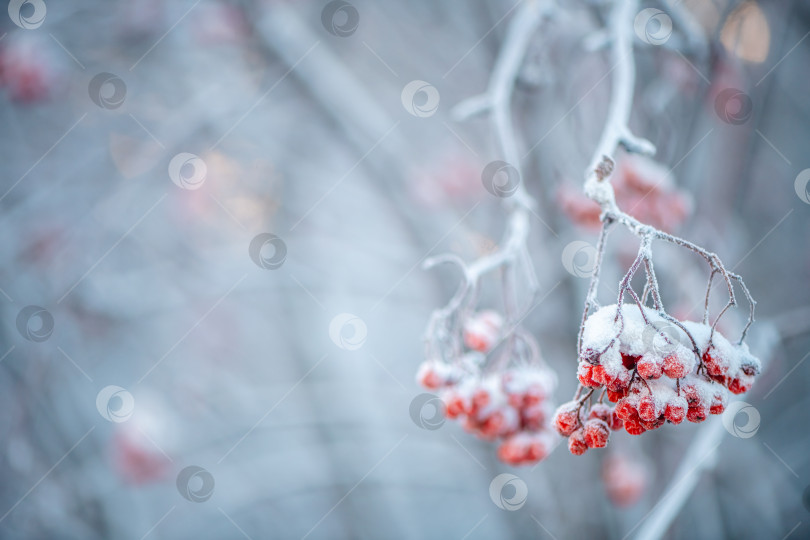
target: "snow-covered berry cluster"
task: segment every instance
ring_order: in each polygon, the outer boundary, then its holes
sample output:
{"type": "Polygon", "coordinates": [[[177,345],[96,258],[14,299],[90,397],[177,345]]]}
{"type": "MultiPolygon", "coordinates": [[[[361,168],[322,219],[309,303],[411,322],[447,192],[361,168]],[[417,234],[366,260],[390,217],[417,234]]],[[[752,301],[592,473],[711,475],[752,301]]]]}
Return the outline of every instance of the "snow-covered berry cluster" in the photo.
{"type": "Polygon", "coordinates": [[[610,430],[624,428],[629,434],[638,435],[661,426],[666,422],[679,424],[685,420],[696,423],[704,421],[710,414],[722,414],[728,401],[728,393],[741,394],[749,389],[760,370],[760,361],[749,352],[746,344],[733,344],[708,324],[664,318],[656,310],[625,303],[620,311],[615,304],[603,307],[588,317],[583,328],[581,350],[577,374],[581,387],[574,400],[559,406],[553,422],[559,433],[569,438],[569,451],[578,455],[589,449],[606,446],[610,430]],[[597,403],[590,406],[591,397],[598,388],[603,391],[597,403]],[[611,407],[602,403],[604,398],[617,405],[611,407]]]}
{"type": "Polygon", "coordinates": [[[485,311],[474,314],[464,325],[463,339],[468,351],[454,362],[432,359],[423,362],[417,374],[417,381],[426,388],[437,392],[445,404],[445,417],[460,421],[465,430],[485,440],[492,441],[501,440],[497,455],[503,462],[514,465],[537,463],[550,453],[556,436],[550,424],[553,407],[551,397],[556,384],[556,375],[538,361],[532,362],[518,361],[504,367],[486,366],[486,356],[501,336],[501,318],[496,312],[485,311]]]}
{"type": "MultiPolygon", "coordinates": [[[[426,360],[421,367],[417,378],[426,388],[437,391],[445,404],[447,418],[459,420],[465,430],[487,441],[502,440],[497,454],[501,460],[512,465],[535,463],[546,457],[552,448],[555,437],[549,425],[553,409],[550,399],[557,380],[547,368],[529,365],[512,367],[492,373],[482,373],[426,360]]],[[[469,367],[472,358],[479,355],[468,355],[465,362],[469,367]]]]}

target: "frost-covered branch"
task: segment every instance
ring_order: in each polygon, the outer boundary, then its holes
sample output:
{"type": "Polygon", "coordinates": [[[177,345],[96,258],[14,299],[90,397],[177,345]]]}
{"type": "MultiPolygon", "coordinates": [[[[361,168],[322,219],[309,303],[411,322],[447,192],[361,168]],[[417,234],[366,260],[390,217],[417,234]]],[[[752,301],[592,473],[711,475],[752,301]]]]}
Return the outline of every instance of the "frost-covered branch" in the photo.
{"type": "MultiPolygon", "coordinates": [[[[504,272],[503,287],[508,328],[522,316],[514,304],[514,281],[507,275],[512,269],[523,268],[532,298],[537,288],[536,277],[526,245],[530,227],[529,216],[535,203],[526,191],[521,170],[517,139],[512,121],[511,103],[515,82],[533,34],[543,17],[550,10],[550,3],[539,0],[524,2],[513,17],[485,94],[463,101],[452,112],[456,119],[462,120],[476,114],[488,113],[503,160],[516,170],[520,179],[514,193],[504,198],[503,205],[508,213],[507,225],[503,240],[499,249],[468,264],[455,256],[444,255],[426,260],[423,266],[428,269],[442,262],[452,262],[461,268],[463,279],[458,291],[446,306],[433,313],[425,335],[429,354],[436,354],[436,344],[443,338],[458,342],[450,337],[458,334],[466,314],[465,309],[473,304],[480,278],[493,271],[500,270],[504,272]]],[[[458,355],[457,346],[451,343],[451,355],[458,355]]]]}
{"type": "Polygon", "coordinates": [[[727,270],[717,255],[687,240],[674,236],[629,215],[619,207],[611,180],[620,146],[630,153],[653,153],[655,149],[651,143],[632,134],[629,125],[635,82],[635,65],[633,53],[634,30],[632,25],[638,6],[637,1],[615,0],[609,19],[609,30],[614,77],[604,129],[585,176],[584,192],[599,205],[602,228],[596,249],[595,265],[587,293],[578,340],[578,386],[573,399],[558,408],[554,420],[558,433],[568,438],[568,449],[575,455],[607,445],[610,431],[623,428],[632,435],[639,435],[668,423],[679,424],[685,420],[698,424],[725,411],[729,393],[742,394],[749,390],[762,366],[743,342],[754,317],[754,302],[741,277],[727,270]],[[703,322],[681,321],[669,314],[665,308],[653,262],[652,246],[656,239],[684,248],[700,256],[709,267],[710,276],[705,297],[703,322]],[[608,232],[619,223],[639,239],[639,246],[636,256],[619,283],[617,300],[614,305],[599,307],[596,298],[608,232]],[[717,329],[718,322],[730,308],[736,306],[735,281],[749,302],[749,316],[738,343],[733,345],[717,329]],[[709,319],[710,291],[715,275],[722,276],[729,299],[713,320],[709,319]],[[646,275],[641,296],[633,287],[634,278],[642,269],[646,275]],[[594,404],[590,400],[596,389],[602,389],[599,401],[594,404]],[[601,402],[604,395],[617,406],[612,409],[601,402]]]}
{"type": "MultiPolygon", "coordinates": [[[[653,144],[632,134],[629,125],[635,85],[635,64],[633,52],[634,33],[632,24],[638,8],[637,0],[615,2],[610,16],[611,56],[615,73],[612,84],[612,93],[604,129],[590,164],[586,171],[584,188],[586,195],[600,205],[603,230],[597,252],[597,263],[586,298],[582,323],[596,303],[599,273],[607,228],[613,223],[620,223],[640,239],[639,256],[647,274],[646,284],[641,297],[645,301],[650,294],[655,308],[665,318],[678,326],[678,321],[667,314],[663,306],[656,276],[653,270],[652,255],[652,240],[661,240],[687,249],[701,256],[709,265],[710,277],[706,293],[704,321],[708,323],[709,313],[709,297],[713,278],[717,273],[723,277],[728,293],[728,300],[711,325],[710,347],[717,324],[728,309],[737,305],[734,289],[735,280],[742,290],[749,304],[749,316],[738,343],[742,343],[753,320],[755,303],[740,276],[726,270],[720,258],[715,254],[691,242],[664,232],[652,226],[640,222],[623,211],[617,206],[614,189],[610,181],[616,162],[615,155],[621,146],[629,153],[653,154],[656,150],[653,144]]],[[[620,287],[618,302],[620,306],[635,269],[625,277],[620,287]]],[[[683,328],[692,344],[696,341],[689,331],[683,328]]],[[[619,309],[617,317],[623,317],[619,309]]],[[[579,349],[581,353],[581,331],[579,349]]]]}

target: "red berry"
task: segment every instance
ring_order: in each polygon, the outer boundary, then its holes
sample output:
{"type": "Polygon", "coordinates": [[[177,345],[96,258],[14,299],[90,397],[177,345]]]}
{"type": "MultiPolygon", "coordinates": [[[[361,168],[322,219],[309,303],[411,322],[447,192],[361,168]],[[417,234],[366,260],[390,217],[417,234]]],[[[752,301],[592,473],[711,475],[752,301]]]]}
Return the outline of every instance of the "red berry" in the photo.
{"type": "Polygon", "coordinates": [[[599,419],[607,423],[610,423],[610,419],[613,411],[612,407],[604,404],[596,403],[598,404],[593,405],[588,416],[589,419],[599,419]]]}
{"type": "Polygon", "coordinates": [[[666,405],[664,414],[665,418],[669,421],[674,424],[679,424],[683,421],[686,416],[687,408],[682,404],[671,402],[666,405]]]}
{"type": "Polygon", "coordinates": [[[470,349],[482,352],[487,352],[495,345],[500,333],[503,323],[502,317],[497,312],[491,311],[483,311],[473,315],[470,319],[465,322],[463,330],[463,337],[465,345],[470,349]]]}
{"type": "Polygon", "coordinates": [[[686,374],[686,366],[675,354],[671,354],[664,358],[663,365],[663,373],[668,377],[675,379],[684,377],[686,374]]]}
{"type": "Polygon", "coordinates": [[[628,419],[638,418],[638,413],[633,405],[626,399],[622,397],[617,404],[615,409],[617,416],[621,419],[625,421],[630,420],[628,419]]]}
{"type": "Polygon", "coordinates": [[[553,422],[556,429],[563,436],[570,436],[576,429],[579,424],[578,410],[579,406],[578,402],[572,401],[560,406],[555,413],[553,422]]]}
{"type": "Polygon", "coordinates": [[[621,429],[623,426],[623,420],[619,417],[614,408],[611,415],[610,428],[615,431],[621,429]]]}
{"type": "Polygon", "coordinates": [[[619,391],[613,391],[609,389],[607,391],[607,396],[609,401],[614,403],[618,402],[621,398],[626,396],[627,392],[626,389],[619,391]]]}
{"type": "Polygon", "coordinates": [[[523,407],[529,407],[538,404],[545,398],[545,393],[540,385],[536,384],[531,384],[526,390],[523,396],[523,407]]]}
{"type": "Polygon", "coordinates": [[[507,439],[501,443],[497,451],[498,458],[505,463],[512,465],[518,465],[523,461],[525,453],[523,448],[515,441],[511,439],[507,439]]]}
{"type": "Polygon", "coordinates": [[[607,423],[601,420],[593,418],[586,422],[584,428],[584,438],[585,442],[589,448],[601,448],[606,446],[609,436],[609,428],[607,423]]]}
{"type": "Polygon", "coordinates": [[[472,405],[473,411],[477,411],[485,407],[489,404],[490,400],[489,394],[487,390],[482,388],[478,388],[474,393],[472,399],[472,405]]]}
{"type": "Polygon", "coordinates": [[[624,419],[624,427],[627,432],[632,435],[638,435],[642,434],[646,430],[638,419],[624,419]]]}
{"type": "Polygon", "coordinates": [[[716,415],[722,414],[725,409],[724,396],[720,393],[716,393],[713,397],[710,407],[710,413],[716,415]]]}
{"type": "Polygon", "coordinates": [[[606,388],[611,391],[618,392],[626,390],[632,376],[632,371],[620,370],[615,377],[611,377],[606,374],[604,378],[606,388]]]}
{"type": "Polygon", "coordinates": [[[607,375],[606,375],[604,367],[600,365],[597,365],[592,368],[591,375],[592,380],[599,385],[606,384],[607,380],[607,375]]]}
{"type": "Polygon", "coordinates": [[[695,386],[690,384],[691,385],[685,385],[680,388],[684,397],[685,397],[690,408],[693,407],[698,407],[702,406],[700,394],[695,386]]]}
{"type": "Polygon", "coordinates": [[[651,421],[641,421],[641,425],[648,431],[656,429],[662,426],[666,421],[663,415],[651,421]]]}
{"type": "Polygon", "coordinates": [[[443,384],[443,380],[441,376],[433,369],[428,368],[423,371],[420,375],[420,384],[428,389],[435,390],[440,388],[443,384]]]}
{"type": "Polygon", "coordinates": [[[694,423],[698,423],[702,422],[706,419],[708,415],[708,410],[701,406],[692,407],[690,406],[687,413],[687,420],[694,423]]]}
{"type": "Polygon", "coordinates": [[[622,362],[624,366],[627,370],[633,370],[638,362],[638,360],[642,357],[638,356],[621,353],[622,362]]]}
{"type": "Polygon", "coordinates": [[[728,385],[729,391],[735,394],[742,394],[748,391],[751,387],[751,382],[744,382],[739,378],[734,378],[728,385]]]}
{"type": "Polygon", "coordinates": [[[647,395],[641,398],[638,407],[638,414],[641,420],[647,422],[651,422],[656,420],[658,416],[656,409],[656,403],[652,396],[647,395]]]}
{"type": "Polygon", "coordinates": [[[465,413],[465,403],[463,398],[460,395],[454,394],[444,397],[445,407],[445,414],[447,418],[454,419],[465,413]]]}
{"type": "Polygon", "coordinates": [[[543,406],[534,406],[529,408],[525,408],[520,411],[521,422],[522,428],[528,431],[538,431],[543,428],[543,427],[546,422],[546,412],[543,406]]]}
{"type": "Polygon", "coordinates": [[[585,363],[580,363],[577,373],[577,377],[582,385],[588,387],[598,387],[600,384],[593,379],[593,366],[585,363]]]}
{"type": "Polygon", "coordinates": [[[543,460],[548,454],[548,450],[545,445],[539,440],[534,440],[527,446],[526,451],[525,460],[533,462],[537,462],[543,460]]]}
{"type": "Polygon", "coordinates": [[[638,371],[639,375],[645,379],[658,379],[663,373],[662,363],[654,358],[645,356],[637,363],[636,368],[638,371]]]}
{"type": "Polygon", "coordinates": [[[570,436],[568,440],[569,451],[575,455],[582,455],[587,451],[588,447],[584,437],[584,429],[576,429],[570,436]]]}
{"type": "Polygon", "coordinates": [[[499,411],[496,411],[483,421],[480,427],[481,436],[486,439],[493,439],[499,435],[505,423],[503,413],[499,411]]]}
{"type": "Polygon", "coordinates": [[[728,370],[728,366],[723,363],[717,356],[711,354],[708,349],[703,355],[702,359],[709,375],[718,377],[725,376],[728,370]]]}

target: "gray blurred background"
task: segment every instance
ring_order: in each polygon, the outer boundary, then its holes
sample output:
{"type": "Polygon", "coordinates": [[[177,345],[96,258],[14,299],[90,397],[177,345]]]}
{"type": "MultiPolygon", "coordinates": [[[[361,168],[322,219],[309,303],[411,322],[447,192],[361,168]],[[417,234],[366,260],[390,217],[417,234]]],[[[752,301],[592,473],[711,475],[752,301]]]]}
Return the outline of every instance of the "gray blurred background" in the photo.
{"type": "MultiPolygon", "coordinates": [[[[496,461],[495,445],[477,440],[451,421],[436,430],[422,429],[409,417],[409,404],[422,391],[413,380],[423,354],[421,335],[430,312],[447,301],[459,279],[452,269],[421,270],[425,257],[449,251],[469,260],[492,249],[503,232],[505,211],[480,183],[483,165],[501,157],[487,117],[455,123],[451,107],[485,89],[510,22],[524,2],[352,1],[348,8],[323,1],[49,1],[12,4],[0,20],[1,225],[0,444],[0,537],[73,539],[296,538],[628,538],[637,534],[680,482],[697,481],[664,530],[666,538],[810,538],[810,454],[808,382],[810,375],[810,199],[801,190],[810,137],[810,10],[806,2],[644,2],[672,15],[674,32],[661,47],[635,40],[638,78],[631,127],[658,146],[657,158],[691,202],[691,215],[674,231],[718,253],[744,279],[759,304],[750,344],[767,365],[751,392],[742,397],[762,415],[754,437],[732,437],[723,430],[716,449],[696,459],[694,476],[675,474],[688,447],[720,421],[666,427],[638,438],[618,432],[607,449],[576,458],[561,447],[537,467],[511,468],[496,461]],[[611,456],[635,463],[642,487],[637,500],[622,507],[603,485],[604,460],[611,456]],[[488,494],[491,480],[503,471],[518,475],[530,490],[524,507],[512,512],[498,508],[488,494]],[[441,97],[435,114],[416,116],[404,108],[401,91],[413,79],[431,83],[441,97]],[[731,123],[718,112],[716,96],[727,87],[741,90],[753,108],[731,123]],[[278,236],[287,250],[262,251],[278,267],[261,268],[248,251],[253,239],[264,232],[278,236]],[[169,172],[170,161],[182,152],[200,159],[172,175],[202,181],[184,188],[169,172]],[[353,314],[348,330],[329,326],[342,313],[353,314]]],[[[515,90],[513,108],[526,188],[538,201],[529,242],[541,290],[526,322],[560,380],[556,402],[568,401],[575,387],[576,336],[587,281],[566,272],[560,253],[573,240],[595,241],[595,230],[576,226],[559,202],[561,190],[576,191],[601,131],[610,95],[610,66],[601,34],[609,4],[585,0],[555,4],[532,38],[515,90]]],[[[707,273],[696,257],[661,247],[659,270],[665,301],[686,313],[702,299],[707,273]]],[[[629,235],[612,235],[605,281],[616,283],[635,245],[629,235]]],[[[497,303],[496,290],[484,288],[483,303],[497,303]]]]}

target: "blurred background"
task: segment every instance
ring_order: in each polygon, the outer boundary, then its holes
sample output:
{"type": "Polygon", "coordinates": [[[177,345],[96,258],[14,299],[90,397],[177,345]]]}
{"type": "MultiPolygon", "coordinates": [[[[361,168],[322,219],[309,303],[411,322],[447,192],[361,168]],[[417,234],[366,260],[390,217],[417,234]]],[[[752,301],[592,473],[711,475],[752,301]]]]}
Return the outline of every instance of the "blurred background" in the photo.
{"type": "MultiPolygon", "coordinates": [[[[638,74],[631,127],[659,147],[655,160],[622,159],[615,180],[623,209],[706,247],[743,277],[759,305],[749,342],[766,366],[746,400],[760,415],[753,436],[732,436],[717,416],[700,425],[669,426],[638,438],[618,432],[605,450],[572,457],[563,446],[536,467],[509,468],[495,458],[495,445],[475,439],[453,422],[424,430],[408,410],[422,390],[413,379],[423,355],[422,334],[430,312],[449,300],[459,277],[452,269],[421,270],[425,257],[451,251],[468,261],[497,247],[505,227],[505,210],[480,182],[483,166],[502,157],[487,115],[457,123],[452,106],[485,90],[511,24],[529,2],[183,0],[75,1],[12,0],[0,23],[1,136],[0,399],[0,537],[73,539],[288,538],[629,538],[639,534],[667,506],[669,519],[655,534],[670,538],[810,538],[810,404],[806,390],[810,376],[810,200],[807,143],[810,138],[810,5],[799,0],[643,2],[665,15],[634,40],[638,74]],[[507,471],[527,484],[526,503],[516,511],[502,510],[490,496],[490,481],[507,471]]],[[[568,401],[575,388],[576,339],[587,282],[562,255],[571,241],[595,242],[598,213],[580,194],[582,177],[601,132],[610,99],[612,67],[604,31],[608,2],[550,2],[519,69],[512,105],[525,187],[537,202],[528,243],[540,282],[536,306],[525,320],[559,379],[556,402],[568,401]]],[[[682,318],[699,317],[708,272],[697,256],[656,245],[664,302],[682,318]]],[[[638,247],[632,236],[615,233],[609,242],[604,283],[616,283],[638,247]]],[[[724,319],[733,335],[746,315],[742,312],[724,319]]],[[[497,304],[496,288],[485,288],[481,304],[497,304]]]]}

